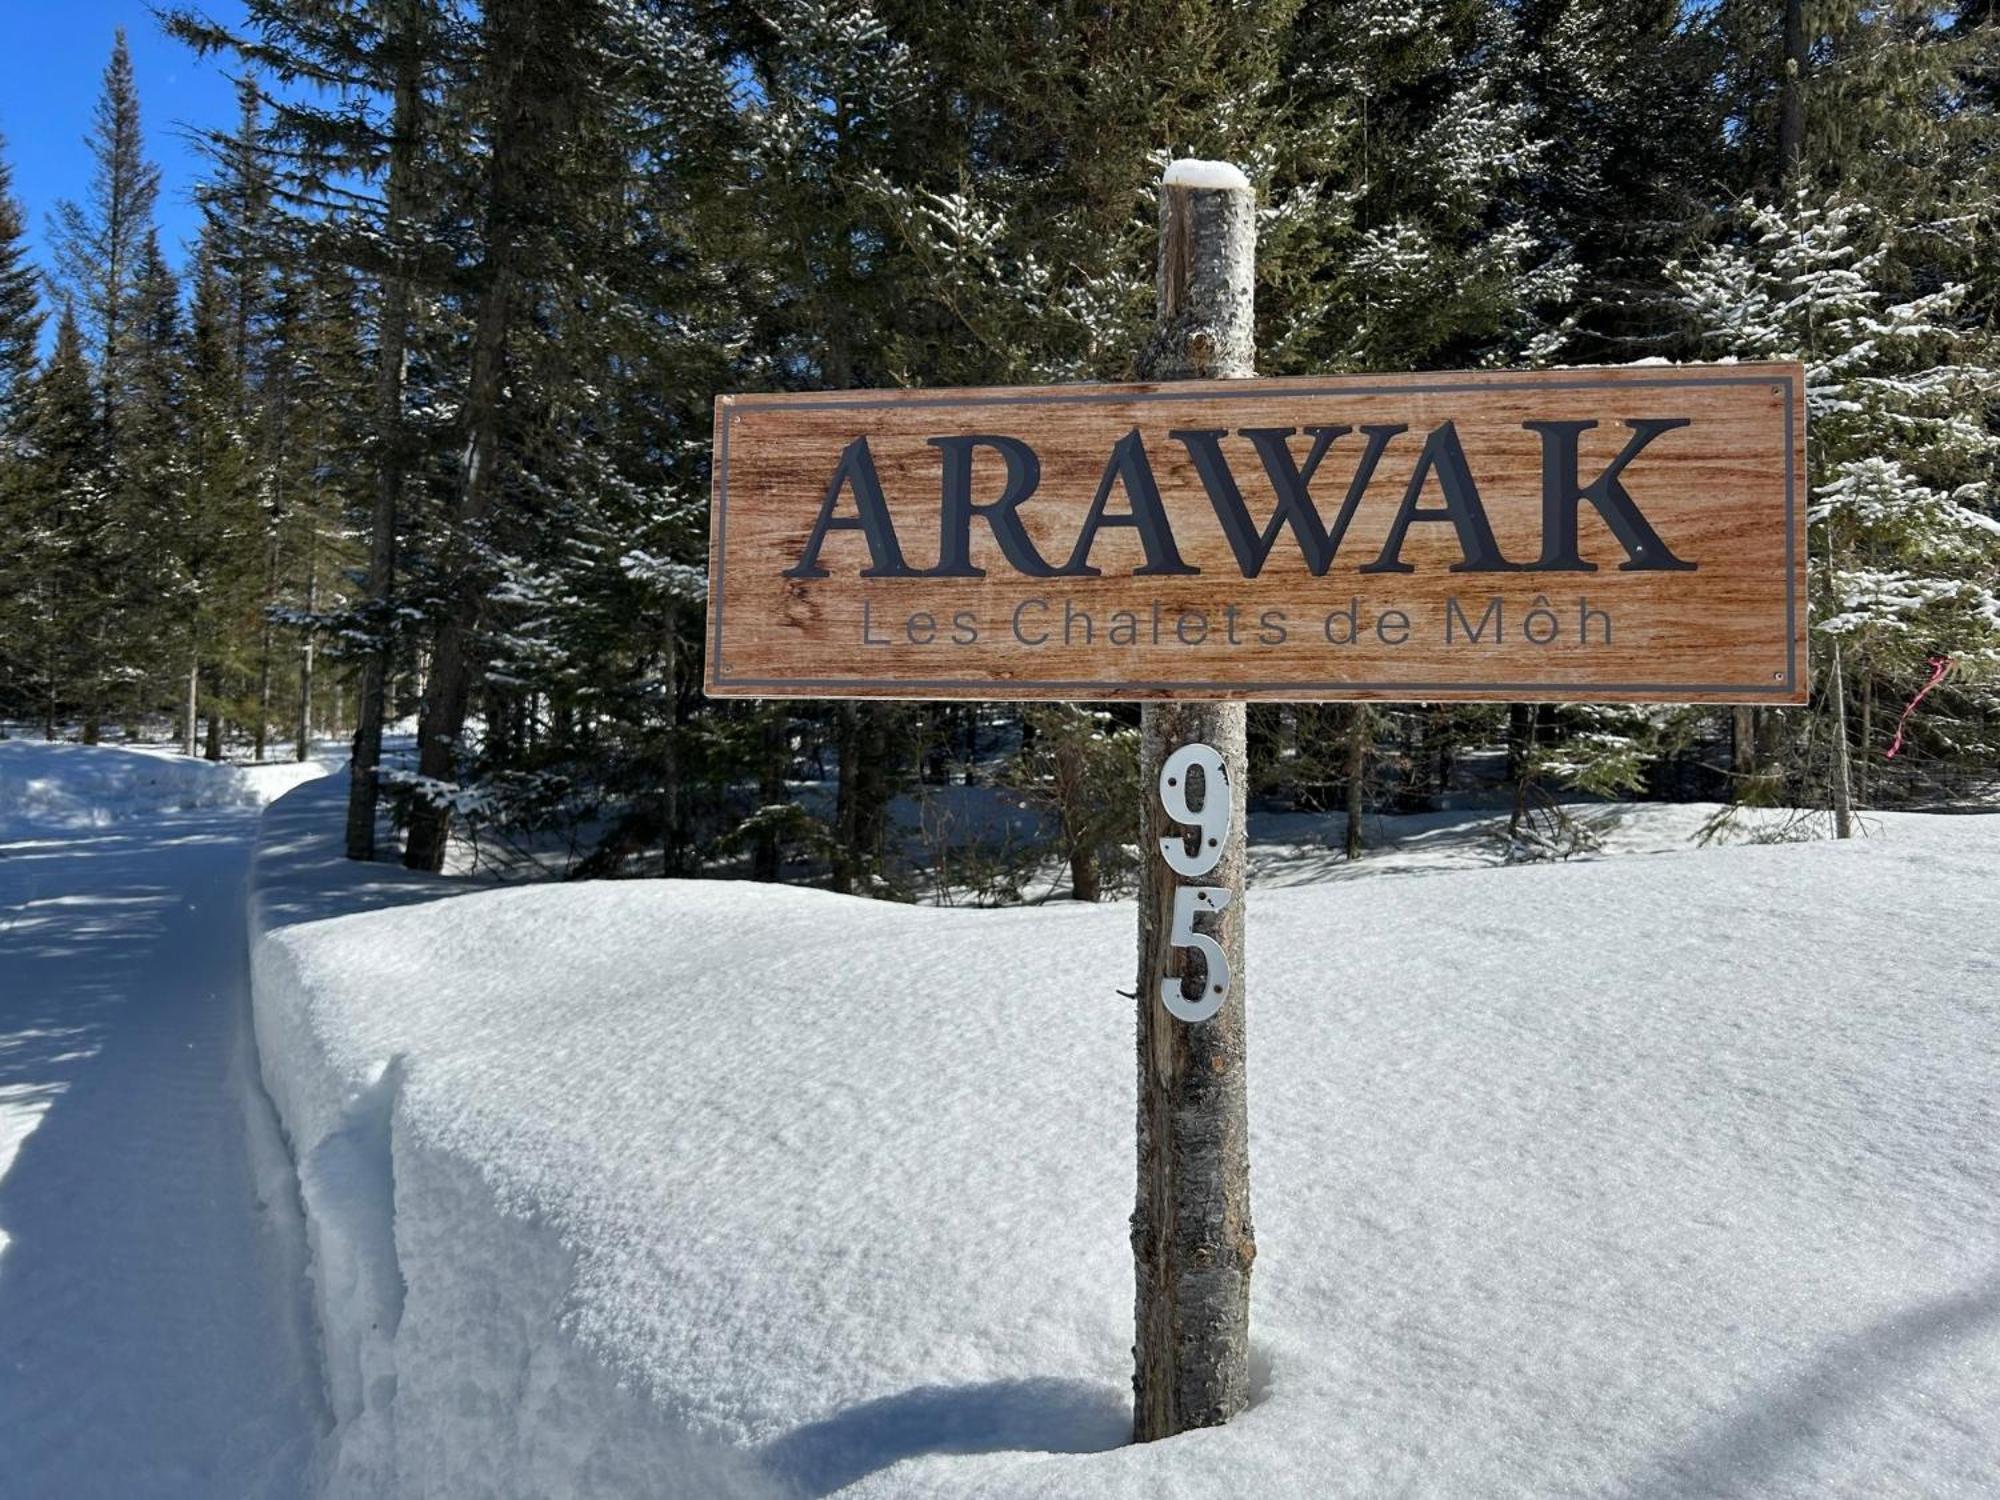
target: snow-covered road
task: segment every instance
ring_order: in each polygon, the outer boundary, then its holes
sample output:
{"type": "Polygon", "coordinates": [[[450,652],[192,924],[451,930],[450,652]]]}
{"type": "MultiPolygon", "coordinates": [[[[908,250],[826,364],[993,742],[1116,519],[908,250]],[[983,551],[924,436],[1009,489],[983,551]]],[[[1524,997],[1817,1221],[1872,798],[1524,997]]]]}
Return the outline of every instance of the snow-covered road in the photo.
{"type": "MultiPolygon", "coordinates": [[[[0,1492],[27,1497],[295,1497],[304,1493],[323,1407],[310,1349],[297,1209],[269,1106],[259,1090],[249,1041],[242,883],[256,815],[245,806],[178,811],[117,804],[91,828],[8,812],[0,795],[0,1492]]],[[[0,781],[29,754],[51,756],[52,748],[0,745],[0,781]]]]}

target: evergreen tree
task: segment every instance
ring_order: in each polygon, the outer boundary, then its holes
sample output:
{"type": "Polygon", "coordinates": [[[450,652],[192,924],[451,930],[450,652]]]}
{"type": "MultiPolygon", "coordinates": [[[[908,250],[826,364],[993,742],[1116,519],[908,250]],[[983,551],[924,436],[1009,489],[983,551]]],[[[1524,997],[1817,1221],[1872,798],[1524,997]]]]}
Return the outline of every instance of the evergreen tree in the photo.
{"type": "MultiPolygon", "coordinates": [[[[140,248],[128,333],[122,406],[125,414],[112,469],[112,501],[119,554],[102,607],[116,619],[115,646],[123,669],[123,692],[113,708],[129,720],[174,701],[183,644],[171,536],[194,470],[185,447],[184,398],[188,352],[181,318],[180,287],[151,233],[140,248]]],[[[185,749],[191,744],[191,728],[182,740],[185,749]]]]}
{"type": "Polygon", "coordinates": [[[295,740],[294,756],[306,760],[311,739],[338,716],[327,704],[329,683],[317,673],[321,642],[346,622],[347,574],[366,557],[353,546],[357,535],[365,539],[368,509],[367,415],[370,386],[356,288],[350,273],[293,251],[279,254],[270,300],[266,363],[262,391],[264,464],[268,466],[275,551],[281,565],[274,596],[263,611],[262,624],[277,640],[268,655],[271,691],[295,740]]]}
{"type": "MultiPolygon", "coordinates": [[[[666,0],[248,4],[236,32],[178,11],[169,28],[272,82],[210,136],[209,229],[179,383],[120,376],[116,401],[165,413],[183,467],[158,465],[159,437],[115,445],[114,540],[144,493],[173,493],[200,556],[204,706],[245,723],[314,716],[311,653],[322,641],[358,679],[349,851],[373,852],[380,727],[425,683],[417,775],[398,774],[414,864],[436,868],[450,839],[588,820],[604,831],[584,873],[747,867],[766,879],[810,868],[842,890],[900,891],[890,801],[962,747],[1021,743],[999,775],[1037,796],[1089,781],[1119,755],[1130,713],[1034,724],[1040,710],[708,704],[697,690],[711,399],[716,391],[1119,378],[1135,373],[1151,321],[1157,170],[1179,154],[1238,160],[1259,186],[1259,344],[1269,373],[1804,351],[1816,370],[1814,576],[1820,682],[1851,688],[1863,728],[1845,739],[1823,717],[1769,712],[1735,737],[1804,790],[1826,781],[1834,748],[1875,749],[1872,715],[1939,651],[1963,662],[1926,712],[1925,763],[1941,773],[1985,753],[1993,720],[1983,685],[1989,463],[1985,333],[2000,303],[1992,241],[1991,32],[1974,13],[1733,0],[1691,12],[1653,0],[1431,0],[1393,13],[1361,0],[1251,7],[1163,0],[1113,7],[839,0],[684,7],[666,0]],[[790,804],[799,774],[830,775],[832,796],[790,804]],[[1807,219],[1837,211],[1852,232],[1840,243],[1807,219]],[[353,567],[367,600],[346,610],[341,569],[353,567]],[[1917,429],[1960,432],[1956,456],[1917,429]]],[[[1361,823],[1368,805],[1430,806],[1469,746],[1505,742],[1520,805],[1713,784],[1716,714],[1639,707],[1259,709],[1252,730],[1259,786],[1361,823]]],[[[1079,891],[1111,846],[1058,819],[1079,891]]],[[[1882,794],[1916,794],[1923,780],[1899,766],[1882,794]]],[[[154,681],[143,642],[112,654],[154,681]]]]}
{"type": "MultiPolygon", "coordinates": [[[[308,78],[325,87],[264,98],[269,114],[255,148],[271,178],[271,194],[312,256],[372,278],[373,374],[369,447],[374,493],[367,525],[366,603],[339,631],[360,664],[346,845],[350,858],[374,857],[383,727],[390,715],[396,662],[407,646],[398,594],[399,563],[417,508],[411,493],[427,456],[426,437],[444,440],[443,424],[412,419],[411,367],[422,356],[411,346],[420,306],[449,286],[455,274],[452,232],[459,220],[443,207],[446,149],[442,92],[459,71],[466,28],[454,9],[435,0],[390,0],[377,8],[348,5],[299,7],[282,0],[248,0],[240,29],[221,26],[196,9],[177,7],[162,16],[166,29],[204,55],[229,51],[251,68],[280,81],[308,78]]],[[[209,141],[218,154],[239,150],[236,139],[215,132],[209,141]]]]}
{"type": "Polygon", "coordinates": [[[33,379],[39,356],[38,345],[44,316],[40,308],[38,274],[28,256],[25,217],[20,204],[12,195],[12,169],[5,156],[5,141],[0,139],[0,467],[7,463],[9,441],[17,437],[31,397],[33,379]]]}
{"type": "MultiPolygon", "coordinates": [[[[0,141],[0,527],[11,537],[22,538],[32,498],[28,489],[29,418],[35,394],[39,336],[44,316],[39,306],[38,275],[27,257],[24,216],[11,194],[11,171],[0,141]]],[[[0,715],[28,715],[38,711],[33,687],[36,671],[24,590],[32,587],[19,549],[0,549],[0,715]]]]}
{"type": "Polygon", "coordinates": [[[1576,307],[1562,347],[1565,359],[1612,362],[1680,351],[1683,334],[1665,264],[1705,243],[1715,225],[1712,176],[1724,148],[1724,110],[1713,83],[1723,52],[1712,25],[1674,0],[1530,0],[1518,10],[1525,54],[1524,91],[1538,148],[1525,180],[1535,217],[1571,262],[1577,280],[1576,307]]]}
{"type": "Polygon", "coordinates": [[[1297,309],[1264,339],[1289,368],[1400,369],[1543,360],[1558,347],[1554,326],[1574,294],[1576,265],[1539,216],[1530,186],[1551,145],[1529,103],[1526,53],[1513,10],[1474,0],[1437,0],[1388,10],[1364,0],[1342,0],[1305,11],[1288,49],[1287,78],[1300,111],[1335,123],[1311,144],[1318,162],[1307,165],[1327,261],[1297,290],[1297,309]]]}
{"type": "MultiPolygon", "coordinates": [[[[1990,332],[1966,314],[1967,289],[1960,283],[1898,296],[1894,228],[1865,205],[1838,198],[1818,207],[1804,190],[1786,210],[1746,203],[1739,211],[1740,236],[1676,271],[1689,313],[1713,351],[1757,358],[1798,357],[1806,362],[1812,487],[1810,551],[1816,565],[1814,638],[1832,756],[1814,762],[1813,779],[1837,778],[1852,731],[1843,712],[1849,676],[1859,677],[1863,705],[1873,705],[1876,683],[1915,684],[1929,655],[1946,655],[1962,663],[1961,686],[1976,692],[1989,725],[1996,708],[1990,685],[2000,654],[2000,523],[1991,487],[2000,463],[2000,437],[1985,416],[2000,387],[1990,332]]],[[[1864,706],[1858,754],[1879,753],[1871,713],[1864,706]]],[[[1991,727],[1976,737],[1981,751],[1991,750],[1991,727]]]]}
{"type": "Polygon", "coordinates": [[[496,0],[483,8],[464,100],[481,138],[470,206],[478,225],[478,248],[467,270],[470,336],[460,418],[461,456],[439,564],[439,601],[418,735],[416,794],[411,800],[404,861],[411,868],[438,870],[444,862],[459,768],[460,742],[478,676],[478,630],[492,578],[489,533],[504,527],[511,500],[509,441],[527,404],[508,390],[512,342],[531,306],[532,288],[567,257],[556,229],[570,185],[563,174],[582,165],[573,151],[601,59],[594,51],[604,14],[596,4],[559,4],[552,0],[496,0]]]}
{"type": "Polygon", "coordinates": [[[1068,868],[1072,899],[1096,903],[1110,888],[1125,883],[1133,868],[1132,851],[1138,839],[1137,731],[1107,711],[1061,703],[1031,706],[1023,717],[1030,731],[1007,771],[1007,784],[1024,794],[1029,804],[1044,811],[1056,826],[1058,850],[1068,868]]]}
{"type": "Polygon", "coordinates": [[[48,738],[54,739],[65,718],[79,711],[86,715],[85,738],[93,739],[111,666],[102,653],[110,507],[104,435],[82,334],[72,308],[65,304],[50,359],[38,375],[29,404],[19,486],[14,497],[4,605],[13,661],[48,738]]]}
{"type": "Polygon", "coordinates": [[[243,643],[255,656],[255,702],[243,705],[251,730],[253,758],[263,760],[270,726],[276,642],[273,611],[278,607],[284,555],[284,448],[289,430],[288,392],[270,367],[280,363],[268,331],[281,230],[271,211],[275,174],[263,141],[259,90],[253,76],[246,76],[238,82],[238,124],[233,136],[208,139],[214,173],[196,194],[204,215],[202,260],[225,315],[230,367],[235,371],[234,414],[251,456],[252,480],[264,510],[262,609],[257,614],[254,643],[243,643]]]}
{"type": "Polygon", "coordinates": [[[198,250],[187,349],[185,437],[186,470],[175,553],[180,572],[190,703],[197,705],[205,727],[204,754],[219,759],[227,723],[244,723],[253,711],[271,524],[253,445],[242,412],[242,373],[237,364],[236,297],[207,235],[198,250]]]}
{"type": "Polygon", "coordinates": [[[82,313],[81,330],[96,361],[101,412],[106,432],[117,441],[126,360],[144,254],[159,186],[159,169],[145,157],[139,117],[139,100],[123,28],[118,29],[87,142],[93,159],[93,174],[87,199],[61,201],[50,225],[57,275],[82,313]]]}

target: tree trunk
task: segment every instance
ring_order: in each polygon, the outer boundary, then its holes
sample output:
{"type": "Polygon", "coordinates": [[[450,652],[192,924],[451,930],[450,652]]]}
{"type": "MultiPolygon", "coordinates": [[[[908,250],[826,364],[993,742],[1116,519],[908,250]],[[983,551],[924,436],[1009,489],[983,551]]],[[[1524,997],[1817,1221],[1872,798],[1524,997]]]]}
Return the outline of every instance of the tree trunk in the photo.
{"type": "Polygon", "coordinates": [[[1738,705],[1733,707],[1731,715],[1732,745],[1732,801],[1742,802],[1757,770],[1757,713],[1753,705],[1738,705]]]}
{"type": "Polygon", "coordinates": [[[1525,816],[1528,792],[1537,740],[1539,705],[1534,703],[1509,704],[1508,768],[1514,791],[1513,806],[1508,831],[1509,840],[1517,836],[1525,816]]]}
{"type": "Polygon", "coordinates": [[[1778,135],[1778,173],[1781,188],[1792,178],[1802,159],[1804,147],[1804,90],[1807,54],[1803,0],[1784,0],[1778,135]]]}
{"type": "MultiPolygon", "coordinates": [[[[311,731],[315,665],[315,638],[310,624],[303,634],[300,662],[300,684],[295,743],[295,760],[302,763],[307,760],[311,731]]],[[[317,532],[315,526],[308,530],[307,549],[306,608],[309,616],[317,610],[317,532]]]]}
{"type": "Polygon", "coordinates": [[[861,854],[870,873],[880,872],[884,862],[889,805],[893,792],[894,779],[892,734],[894,709],[885,704],[869,702],[861,706],[862,745],[863,753],[855,784],[855,825],[861,854]]]}
{"type": "Polygon", "coordinates": [[[1085,839],[1072,842],[1068,861],[1074,899],[1081,902],[1098,903],[1102,898],[1102,884],[1100,864],[1095,847],[1085,839]]]}
{"type": "Polygon", "coordinates": [[[1065,735],[1058,745],[1055,758],[1055,781],[1062,811],[1063,831],[1069,850],[1068,859],[1073,899],[1097,904],[1102,898],[1102,878],[1097,846],[1088,833],[1092,809],[1082,804],[1088,794],[1083,751],[1072,735],[1065,735]]]}
{"type": "MultiPolygon", "coordinates": [[[[684,855],[683,824],[684,813],[679,756],[679,664],[676,607],[670,603],[665,607],[660,651],[662,694],[666,718],[661,744],[661,765],[658,814],[662,833],[660,872],[663,879],[681,873],[684,855]]],[[[521,730],[525,744],[531,717],[524,706],[521,730]]]]}
{"type": "Polygon", "coordinates": [[[404,375],[411,296],[411,272],[403,252],[404,238],[410,231],[420,147],[419,120],[422,97],[422,51],[411,5],[397,8],[402,21],[392,44],[397,50],[386,204],[389,249],[396,262],[382,279],[374,389],[375,476],[367,587],[375,639],[363,660],[357,695],[344,849],[349,859],[374,859],[381,751],[393,640],[391,613],[397,557],[396,543],[407,454],[407,438],[403,418],[404,375]]]}
{"type": "Polygon", "coordinates": [[[1860,753],[1855,778],[1855,796],[1862,805],[1869,805],[1869,782],[1872,769],[1873,720],[1873,673],[1864,669],[1861,678],[1861,712],[1859,742],[1860,753]]]}
{"type": "Polygon", "coordinates": [[[1831,686],[1834,721],[1833,730],[1834,760],[1832,792],[1837,838],[1846,839],[1853,837],[1852,793],[1847,718],[1840,641],[1836,635],[1832,645],[1831,686]]]}
{"type": "Polygon", "coordinates": [[[852,894],[855,882],[854,783],[858,758],[858,708],[853,702],[840,702],[836,709],[836,744],[835,843],[830,874],[830,888],[837,893],[852,894]]]}
{"type": "MultiPolygon", "coordinates": [[[[1146,1442],[1230,1420],[1248,1400],[1249,1298],[1255,1243],[1250,1209],[1245,1051],[1244,890],[1247,735],[1243,703],[1146,703],[1141,730],[1141,860],[1137,1010],[1137,1191],[1131,1234],[1135,1265],[1134,1438],[1146,1442]],[[1219,752],[1229,786],[1205,788],[1208,797],[1227,795],[1233,811],[1219,864],[1197,882],[1227,891],[1213,934],[1228,961],[1232,983],[1221,1009],[1204,1022],[1185,1023],[1164,1008],[1162,980],[1180,980],[1184,992],[1206,968],[1170,942],[1175,893],[1183,883],[1162,857],[1161,839],[1185,833],[1167,818],[1158,793],[1161,766],[1180,745],[1205,742],[1219,752]]],[[[1254,373],[1253,296],[1255,201],[1250,189],[1163,184],[1161,192],[1157,331],[1146,361],[1148,378],[1249,377],[1254,373]]]]}
{"type": "Polygon", "coordinates": [[[256,734],[252,734],[251,759],[264,765],[264,747],[270,735],[270,621],[264,619],[264,629],[258,644],[258,663],[256,667],[256,734]]]}
{"type": "Polygon", "coordinates": [[[197,753],[198,721],[199,657],[190,660],[186,683],[184,734],[183,750],[187,757],[194,758],[197,753]]]}
{"type": "MultiPolygon", "coordinates": [[[[475,543],[496,491],[500,453],[500,418],[505,386],[507,338],[514,318],[529,150],[545,128],[536,115],[534,82],[540,75],[529,66],[538,19],[560,8],[489,4],[486,48],[494,66],[503,72],[485,184],[486,254],[481,268],[465,406],[465,432],[460,491],[448,553],[449,604],[437,632],[429,682],[419,716],[418,772],[430,781],[449,783],[455,779],[457,747],[466,716],[475,664],[471,653],[484,597],[475,543]]],[[[410,869],[441,871],[451,828],[447,806],[420,798],[412,802],[404,860],[410,869]]]]}
{"type": "MultiPolygon", "coordinates": [[[[760,732],[758,793],[760,810],[780,804],[786,797],[785,775],[788,759],[787,711],[782,704],[770,704],[763,707],[765,718],[760,732]]],[[[764,882],[780,881],[782,852],[778,830],[765,826],[758,833],[753,852],[753,879],[764,882]]]]}
{"type": "Polygon", "coordinates": [[[222,758],[222,721],[219,713],[209,712],[206,721],[207,732],[206,737],[205,758],[211,762],[220,762],[222,758]]]}
{"type": "Polygon", "coordinates": [[[1345,854],[1350,861],[1358,859],[1363,851],[1363,825],[1366,758],[1373,727],[1373,715],[1366,704],[1357,702],[1347,706],[1347,737],[1345,766],[1346,792],[1345,854]]]}
{"type": "Polygon", "coordinates": [[[1136,1285],[1134,1438],[1143,1442],[1226,1422],[1247,1403],[1249,1291],[1256,1246],[1249,1198],[1244,954],[1245,784],[1241,771],[1247,756],[1242,704],[1147,704],[1141,736],[1140,777],[1143,797],[1138,974],[1138,1183],[1132,1226],[1136,1285]],[[1205,787],[1207,797],[1229,797],[1232,813],[1222,861],[1208,874],[1186,883],[1160,857],[1161,840],[1186,832],[1167,818],[1157,796],[1161,766],[1176,748],[1199,741],[1221,754],[1230,785],[1205,787]],[[1207,983],[1206,966],[1168,943],[1176,891],[1186,884],[1210,885],[1230,892],[1212,931],[1227,959],[1232,985],[1223,1007],[1207,1021],[1189,1025],[1167,1012],[1161,997],[1162,980],[1207,983]]]}
{"type": "Polygon", "coordinates": [[[262,764],[266,755],[272,686],[273,628],[267,608],[276,602],[279,567],[279,543],[274,529],[269,551],[265,598],[266,609],[261,622],[257,720],[254,732],[254,761],[262,764]]]}

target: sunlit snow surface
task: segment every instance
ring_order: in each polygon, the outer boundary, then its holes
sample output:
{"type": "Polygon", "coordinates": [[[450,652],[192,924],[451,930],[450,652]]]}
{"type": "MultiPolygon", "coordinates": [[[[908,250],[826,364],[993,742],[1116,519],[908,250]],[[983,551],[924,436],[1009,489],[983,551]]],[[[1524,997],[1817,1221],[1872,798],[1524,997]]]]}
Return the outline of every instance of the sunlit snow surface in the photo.
{"type": "Polygon", "coordinates": [[[1690,849],[1691,813],[1631,813],[1620,839],[1683,852],[1251,889],[1247,967],[1257,1260],[1253,1407],[1227,1429],[1125,1446],[1131,1333],[1133,908],[920,909],[740,883],[621,882],[476,892],[333,858],[339,785],[306,787],[267,812],[257,1004],[265,1074],[303,1166],[335,1415],[335,1493],[717,1496],[1973,1496],[2000,1490],[2000,818],[1883,816],[1860,843],[1690,849]]]}

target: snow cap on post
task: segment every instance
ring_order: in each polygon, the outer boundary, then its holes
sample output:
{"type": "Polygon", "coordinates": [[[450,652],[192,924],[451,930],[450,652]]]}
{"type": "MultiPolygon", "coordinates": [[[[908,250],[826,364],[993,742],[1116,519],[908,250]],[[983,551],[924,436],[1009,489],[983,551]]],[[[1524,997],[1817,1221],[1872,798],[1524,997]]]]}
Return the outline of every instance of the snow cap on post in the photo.
{"type": "Polygon", "coordinates": [[[1151,379],[1246,378],[1254,374],[1254,306],[1247,269],[1252,263],[1255,241],[1255,194],[1244,172],[1230,163],[1182,158],[1167,166],[1160,192],[1159,326],[1144,365],[1151,379]]]}
{"type": "Polygon", "coordinates": [[[1163,181],[1165,185],[1222,190],[1251,191],[1251,185],[1243,172],[1232,163],[1183,157],[1173,162],[1167,167],[1163,181]]]}

